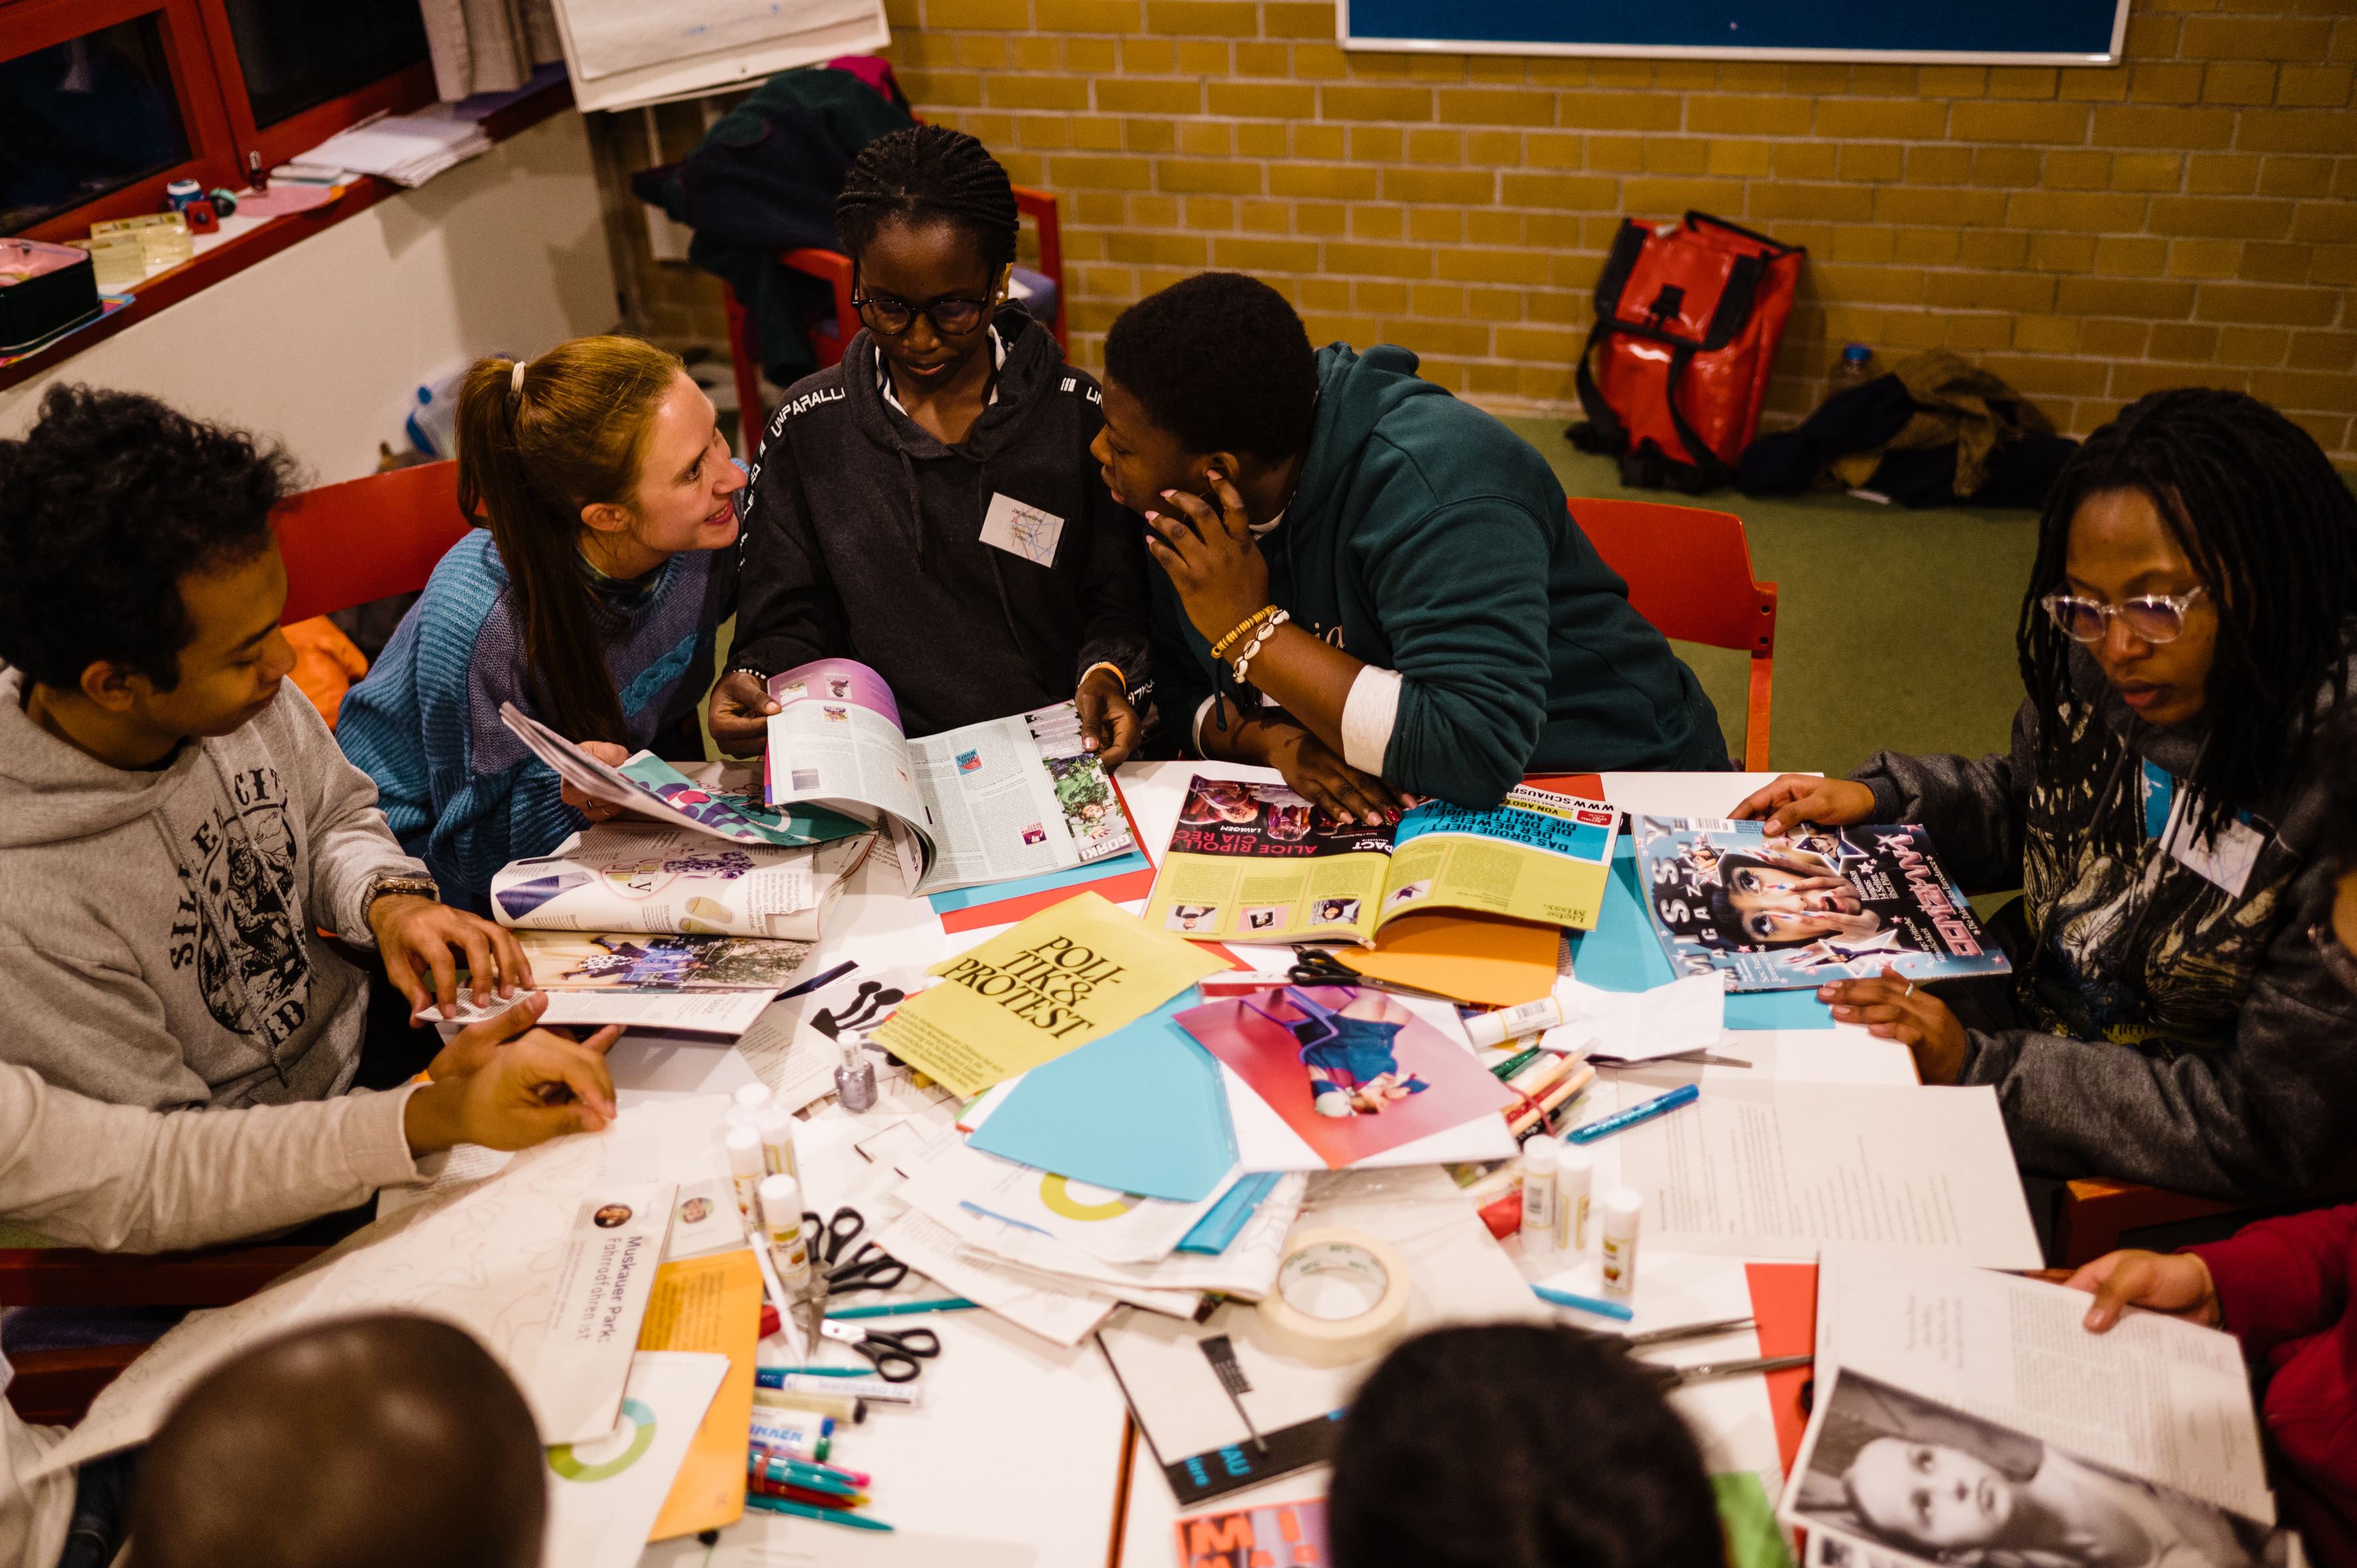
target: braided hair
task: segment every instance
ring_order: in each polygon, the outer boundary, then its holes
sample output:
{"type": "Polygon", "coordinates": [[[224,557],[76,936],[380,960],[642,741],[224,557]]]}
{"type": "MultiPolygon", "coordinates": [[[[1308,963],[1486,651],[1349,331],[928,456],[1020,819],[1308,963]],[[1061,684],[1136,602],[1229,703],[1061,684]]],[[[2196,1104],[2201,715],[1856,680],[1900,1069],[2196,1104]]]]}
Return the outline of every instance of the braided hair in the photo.
{"type": "Polygon", "coordinates": [[[2347,692],[2345,624],[2357,611],[2357,500],[2309,434],[2266,404],[2239,392],[2186,389],[2148,393],[2089,438],[2059,475],[2041,518],[2037,554],[2020,613],[2016,645],[2026,686],[2041,709],[2040,746],[2045,761],[2058,762],[2066,736],[2052,716],[2070,697],[2070,640],[2043,613],[2039,600],[2063,586],[2071,521],[2088,497],[2130,488],[2146,495],[2207,586],[2218,614],[2217,644],[2204,689],[2209,734],[2190,781],[2199,796],[2195,832],[2207,842],[2295,766],[2319,725],[2321,686],[2336,703],[2347,692]]]}
{"type": "Polygon", "coordinates": [[[882,228],[893,222],[914,228],[940,222],[953,225],[972,236],[995,281],[1016,258],[1020,216],[1006,172],[973,135],[940,125],[920,124],[882,136],[864,148],[848,170],[836,206],[838,235],[845,252],[856,261],[882,228]]]}

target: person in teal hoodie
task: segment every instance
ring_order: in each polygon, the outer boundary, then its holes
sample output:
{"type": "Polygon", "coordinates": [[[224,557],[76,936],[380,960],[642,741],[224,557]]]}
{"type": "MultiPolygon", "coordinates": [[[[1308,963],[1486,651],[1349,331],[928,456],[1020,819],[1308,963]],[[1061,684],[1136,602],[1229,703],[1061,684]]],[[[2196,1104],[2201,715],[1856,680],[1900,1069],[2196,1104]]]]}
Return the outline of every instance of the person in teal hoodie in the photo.
{"type": "Polygon", "coordinates": [[[1303,323],[1275,290],[1242,274],[1209,272],[1131,306],[1105,339],[1104,425],[1092,448],[1116,501],[1146,515],[1154,560],[1156,699],[1163,719],[1209,757],[1275,766],[1297,792],[1341,821],[1382,822],[1413,796],[1492,806],[1528,772],[1728,768],[1716,711],[1691,671],[1628,602],[1626,586],[1569,517],[1564,491],[1541,455],[1497,421],[1416,376],[1416,356],[1398,347],[1311,349],[1303,323]]]}

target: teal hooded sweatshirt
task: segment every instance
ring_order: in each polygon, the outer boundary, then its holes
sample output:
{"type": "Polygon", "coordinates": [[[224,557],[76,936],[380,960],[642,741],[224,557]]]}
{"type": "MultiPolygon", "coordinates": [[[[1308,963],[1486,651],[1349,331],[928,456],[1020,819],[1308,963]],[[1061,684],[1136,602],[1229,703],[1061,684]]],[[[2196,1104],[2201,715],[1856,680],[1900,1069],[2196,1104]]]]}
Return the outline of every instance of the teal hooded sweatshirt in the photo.
{"type": "MultiPolygon", "coordinates": [[[[1417,357],[1401,347],[1379,346],[1361,355],[1340,342],[1319,351],[1319,399],[1302,479],[1278,526],[1259,541],[1270,565],[1270,597],[1299,624],[1361,661],[1398,671],[1404,679],[1382,776],[1395,787],[1472,807],[1493,805],[1526,773],[1627,769],[1724,769],[1729,766],[1716,711],[1691,671],[1628,602],[1626,587],[1568,515],[1565,492],[1541,455],[1495,419],[1416,376],[1417,357]]],[[[1166,573],[1152,574],[1158,707],[1183,733],[1206,698],[1235,685],[1189,620],[1166,573]]]]}

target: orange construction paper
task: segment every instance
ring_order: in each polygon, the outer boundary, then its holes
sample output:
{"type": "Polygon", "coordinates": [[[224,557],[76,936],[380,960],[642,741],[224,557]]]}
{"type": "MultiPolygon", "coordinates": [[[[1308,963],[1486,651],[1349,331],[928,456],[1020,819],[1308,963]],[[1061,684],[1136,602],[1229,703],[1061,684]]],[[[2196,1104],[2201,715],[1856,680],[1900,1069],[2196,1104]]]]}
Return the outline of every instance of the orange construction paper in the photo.
{"type": "Polygon", "coordinates": [[[752,1412],[762,1283],[752,1252],[740,1249],[708,1256],[663,1263],[658,1272],[637,1348],[641,1349],[727,1354],[731,1367],[702,1420],[648,1540],[652,1542],[736,1523],[744,1512],[749,1423],[752,1412]]]}
{"type": "Polygon", "coordinates": [[[1342,963],[1370,977],[1431,991],[1466,1002],[1507,1007],[1547,996],[1556,978],[1563,932],[1558,927],[1461,913],[1405,915],[1384,925],[1372,949],[1339,949],[1334,954],[1342,963]]]}

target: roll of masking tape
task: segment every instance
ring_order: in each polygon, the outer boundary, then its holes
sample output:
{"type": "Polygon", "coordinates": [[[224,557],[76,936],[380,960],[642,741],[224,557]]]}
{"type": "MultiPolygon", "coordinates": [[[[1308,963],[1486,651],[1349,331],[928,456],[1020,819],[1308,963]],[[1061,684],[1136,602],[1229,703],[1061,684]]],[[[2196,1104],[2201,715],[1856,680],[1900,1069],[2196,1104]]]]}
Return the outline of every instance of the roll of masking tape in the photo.
{"type": "Polygon", "coordinates": [[[1405,1326],[1410,1292],[1406,1262],[1394,1247],[1371,1234],[1339,1227],[1312,1227],[1294,1231],[1285,1242],[1285,1255],[1273,1289],[1256,1309],[1273,1342],[1280,1352],[1315,1367],[1334,1367],[1382,1354],[1399,1339],[1405,1326]]]}

